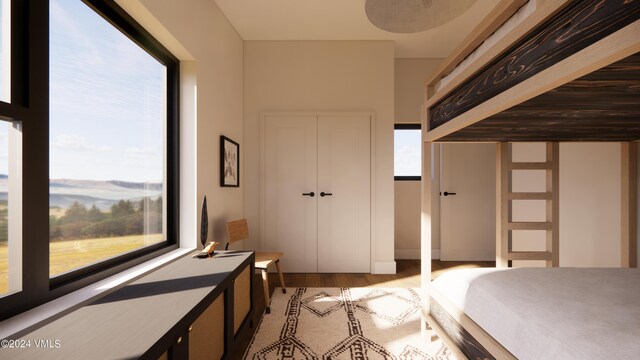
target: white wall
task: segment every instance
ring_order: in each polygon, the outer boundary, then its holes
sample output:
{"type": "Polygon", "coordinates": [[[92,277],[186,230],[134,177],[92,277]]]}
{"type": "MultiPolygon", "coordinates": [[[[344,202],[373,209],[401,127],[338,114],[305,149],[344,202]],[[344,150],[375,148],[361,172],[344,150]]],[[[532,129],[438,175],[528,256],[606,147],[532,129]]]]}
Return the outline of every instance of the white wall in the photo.
{"type": "MultiPolygon", "coordinates": [[[[560,267],[620,267],[620,241],[621,231],[620,224],[621,208],[620,192],[621,186],[620,143],[560,143],[560,267]]],[[[518,192],[529,191],[545,191],[545,171],[513,171],[513,190],[518,192]]],[[[545,201],[514,201],[513,214],[513,221],[545,221],[545,201]]],[[[513,249],[519,251],[544,251],[546,239],[544,231],[515,231],[513,237],[513,249]]],[[[545,145],[541,143],[513,143],[513,160],[520,161],[545,161],[545,145]]],[[[530,261],[514,262],[514,266],[544,266],[544,262],[530,261]]]]}
{"type": "Polygon", "coordinates": [[[372,259],[375,263],[371,271],[378,273],[395,272],[394,251],[394,235],[393,142],[394,90],[394,44],[388,41],[246,41],[244,47],[244,90],[244,154],[245,188],[244,203],[252,237],[247,246],[258,247],[257,236],[260,232],[259,135],[260,112],[268,111],[375,111],[375,123],[373,145],[374,162],[372,169],[372,192],[375,196],[372,239],[372,259]]]}
{"type": "Polygon", "coordinates": [[[225,221],[243,216],[243,172],[241,167],[241,188],[220,188],[219,183],[219,136],[224,135],[238,142],[243,150],[243,41],[214,2],[209,0],[190,0],[186,2],[167,0],[123,0],[117,2],[164,44],[182,61],[189,61],[180,67],[183,72],[181,102],[181,128],[185,130],[181,137],[181,247],[195,247],[199,232],[199,209],[203,195],[208,196],[209,240],[226,242],[225,221]]]}
{"type": "MultiPolygon", "coordinates": [[[[421,123],[421,107],[424,102],[424,85],[426,78],[434,72],[443,59],[395,59],[395,123],[421,123]]],[[[421,186],[419,181],[395,181],[395,259],[420,259],[420,253],[421,219],[420,215],[421,211],[421,186]]],[[[432,247],[436,256],[439,250],[439,241],[432,241],[432,247]]]]}

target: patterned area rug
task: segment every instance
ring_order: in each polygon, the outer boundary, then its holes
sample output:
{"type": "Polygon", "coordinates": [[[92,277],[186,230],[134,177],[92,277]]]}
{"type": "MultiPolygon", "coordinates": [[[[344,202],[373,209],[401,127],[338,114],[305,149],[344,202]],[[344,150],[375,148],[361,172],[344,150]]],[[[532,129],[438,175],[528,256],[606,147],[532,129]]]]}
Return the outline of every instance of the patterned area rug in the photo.
{"type": "Polygon", "coordinates": [[[456,359],[440,339],[431,342],[420,335],[421,313],[420,289],[382,288],[288,288],[284,295],[278,287],[274,292],[271,304],[271,314],[264,315],[243,359],[259,360],[292,359],[344,360],[389,359],[456,359]]]}

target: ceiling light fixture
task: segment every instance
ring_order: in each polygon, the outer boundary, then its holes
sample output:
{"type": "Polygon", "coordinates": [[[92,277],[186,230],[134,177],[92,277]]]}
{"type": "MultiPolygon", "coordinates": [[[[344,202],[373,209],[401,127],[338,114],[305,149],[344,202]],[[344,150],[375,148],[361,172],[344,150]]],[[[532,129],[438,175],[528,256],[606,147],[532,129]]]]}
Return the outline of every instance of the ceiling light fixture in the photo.
{"type": "Polygon", "coordinates": [[[365,5],[365,12],[370,22],[375,26],[383,30],[395,33],[415,33],[435,28],[448,22],[461,15],[477,1],[475,0],[366,0],[365,5]]]}

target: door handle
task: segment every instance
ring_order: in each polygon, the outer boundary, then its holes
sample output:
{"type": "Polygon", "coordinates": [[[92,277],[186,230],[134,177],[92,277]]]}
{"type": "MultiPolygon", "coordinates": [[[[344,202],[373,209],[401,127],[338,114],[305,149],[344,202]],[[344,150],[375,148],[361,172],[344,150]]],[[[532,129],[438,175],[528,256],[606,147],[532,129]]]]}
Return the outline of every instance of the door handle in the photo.
{"type": "Polygon", "coordinates": [[[456,193],[454,192],[449,192],[445,191],[443,194],[445,195],[443,196],[456,195],[456,193]]]}
{"type": "Polygon", "coordinates": [[[315,193],[313,192],[309,192],[311,193],[304,193],[301,195],[306,196],[314,197],[315,195],[315,193]]]}
{"type": "Polygon", "coordinates": [[[328,196],[332,196],[334,194],[330,193],[321,192],[320,195],[322,197],[328,196]]]}

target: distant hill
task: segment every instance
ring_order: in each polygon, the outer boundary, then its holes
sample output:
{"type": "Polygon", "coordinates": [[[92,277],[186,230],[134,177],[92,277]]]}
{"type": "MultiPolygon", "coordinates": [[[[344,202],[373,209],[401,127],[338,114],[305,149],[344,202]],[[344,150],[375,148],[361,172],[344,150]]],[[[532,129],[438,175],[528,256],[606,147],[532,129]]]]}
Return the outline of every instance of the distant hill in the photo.
{"type": "Polygon", "coordinates": [[[121,187],[125,188],[134,189],[145,189],[158,191],[162,191],[163,184],[159,183],[147,183],[133,182],[129,182],[114,180],[110,180],[112,181],[108,181],[108,183],[121,187]]]}
{"type": "Polygon", "coordinates": [[[111,200],[98,198],[90,196],[82,195],[50,194],[50,207],[59,207],[65,209],[69,207],[73,202],[77,202],[89,208],[93,205],[96,205],[97,208],[103,211],[109,210],[114,203],[118,202],[115,200],[111,200]]]}
{"type": "MultiPolygon", "coordinates": [[[[139,201],[146,197],[155,199],[162,195],[163,183],[157,183],[129,182],[128,181],[114,180],[103,181],[95,180],[60,179],[50,179],[50,206],[66,209],[75,201],[89,208],[94,204],[101,210],[108,210],[114,204],[120,200],[139,201]]],[[[0,201],[7,201],[7,195],[8,177],[4,174],[0,174],[0,201]]]]}
{"type": "Polygon", "coordinates": [[[129,182],[125,181],[117,180],[99,181],[101,180],[88,180],[66,179],[50,179],[50,186],[57,187],[80,187],[98,189],[123,188],[126,189],[145,189],[155,191],[162,191],[162,183],[129,182]]]}

